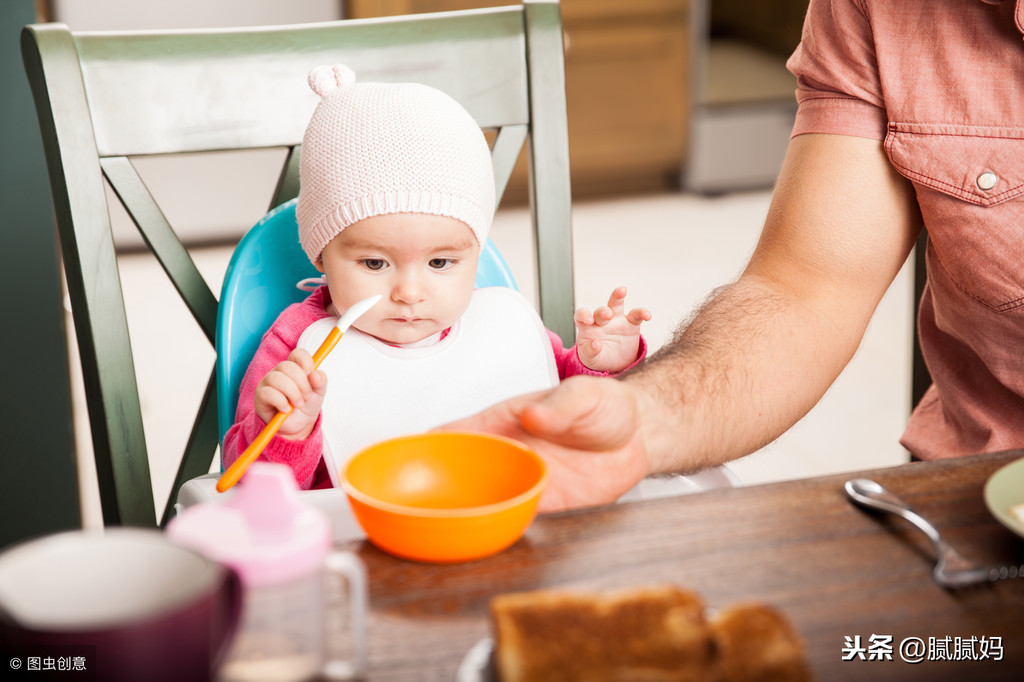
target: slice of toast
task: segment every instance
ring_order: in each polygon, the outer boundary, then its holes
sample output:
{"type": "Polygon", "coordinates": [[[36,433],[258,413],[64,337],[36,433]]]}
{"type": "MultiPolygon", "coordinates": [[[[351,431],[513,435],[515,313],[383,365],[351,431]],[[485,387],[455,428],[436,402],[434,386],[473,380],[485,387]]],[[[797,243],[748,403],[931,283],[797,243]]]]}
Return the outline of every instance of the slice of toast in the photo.
{"type": "Polygon", "coordinates": [[[715,662],[718,669],[717,682],[809,682],[812,677],[806,662],[801,639],[784,615],[770,606],[759,604],[740,604],[721,610],[710,623],[716,650],[715,662]]]}
{"type": "Polygon", "coordinates": [[[813,679],[805,659],[802,641],[786,617],[776,609],[762,604],[741,604],[725,609],[706,622],[702,600],[694,593],[669,584],[595,593],[554,590],[543,590],[502,595],[491,600],[491,619],[496,642],[494,660],[499,682],[808,682],[813,679]]]}
{"type": "Polygon", "coordinates": [[[495,661],[501,682],[569,681],[580,682],[620,681],[625,682],[703,682],[713,673],[711,632],[703,618],[704,606],[697,594],[668,585],[595,593],[546,590],[502,595],[491,600],[491,611],[496,641],[495,661]]]}

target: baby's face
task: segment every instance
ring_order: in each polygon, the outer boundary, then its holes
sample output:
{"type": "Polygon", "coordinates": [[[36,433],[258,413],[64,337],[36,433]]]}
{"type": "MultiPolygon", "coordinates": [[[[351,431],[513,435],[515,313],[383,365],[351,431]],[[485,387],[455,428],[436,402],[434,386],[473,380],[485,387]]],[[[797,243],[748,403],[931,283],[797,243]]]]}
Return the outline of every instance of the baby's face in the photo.
{"type": "Polygon", "coordinates": [[[355,322],[353,327],[389,343],[404,344],[417,342],[449,327],[465,312],[472,296],[480,248],[473,233],[465,223],[448,217],[416,214],[392,214],[367,218],[347,227],[324,248],[319,269],[326,274],[335,314],[340,314],[354,303],[376,294],[383,294],[383,299],[355,322]]]}

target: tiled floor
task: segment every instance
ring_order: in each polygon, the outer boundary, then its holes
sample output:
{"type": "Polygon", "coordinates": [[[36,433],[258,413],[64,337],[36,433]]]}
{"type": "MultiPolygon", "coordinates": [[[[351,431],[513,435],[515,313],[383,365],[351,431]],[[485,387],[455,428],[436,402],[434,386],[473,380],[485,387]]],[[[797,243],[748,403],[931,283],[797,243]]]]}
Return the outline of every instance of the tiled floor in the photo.
{"type": "MultiPolygon", "coordinates": [[[[687,316],[713,288],[736,277],[752,250],[768,207],[770,193],[763,191],[708,198],[681,193],[577,203],[573,210],[576,292],[580,306],[601,304],[615,286],[625,284],[629,289],[629,302],[651,308],[655,318],[644,329],[652,350],[665,342],[678,321],[687,316]]],[[[902,463],[907,455],[897,442],[909,411],[912,281],[905,267],[878,309],[855,359],[817,407],[787,434],[763,450],[729,466],[747,484],[902,463]]],[[[213,352],[153,260],[147,256],[127,255],[121,257],[121,275],[124,285],[157,499],[165,498],[213,361],[213,352]]],[[[492,234],[527,296],[534,296],[528,217],[525,209],[500,210],[492,234]]],[[[230,247],[196,249],[193,256],[214,290],[218,291],[230,253],[230,247]]],[[[83,501],[86,524],[100,523],[91,457],[82,457],[83,501]]],[[[89,451],[86,421],[81,399],[76,401],[76,422],[80,451],[89,451]]]]}

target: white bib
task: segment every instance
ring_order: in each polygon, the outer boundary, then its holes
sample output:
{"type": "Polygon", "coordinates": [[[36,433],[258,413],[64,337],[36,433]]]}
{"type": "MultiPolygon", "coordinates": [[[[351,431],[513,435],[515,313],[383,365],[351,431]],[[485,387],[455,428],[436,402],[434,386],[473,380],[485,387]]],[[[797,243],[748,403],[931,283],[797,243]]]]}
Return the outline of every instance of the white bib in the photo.
{"type": "MultiPolygon", "coordinates": [[[[554,387],[559,381],[550,339],[537,313],[526,299],[515,290],[500,286],[475,290],[468,309],[444,339],[432,345],[397,349],[351,327],[319,368],[328,375],[328,386],[321,414],[324,443],[324,457],[335,487],[340,466],[358,451],[380,440],[424,431],[476,413],[496,403],[521,394],[554,387]]],[[[331,317],[316,321],[301,334],[297,346],[313,354],[338,319],[331,317]]]]}

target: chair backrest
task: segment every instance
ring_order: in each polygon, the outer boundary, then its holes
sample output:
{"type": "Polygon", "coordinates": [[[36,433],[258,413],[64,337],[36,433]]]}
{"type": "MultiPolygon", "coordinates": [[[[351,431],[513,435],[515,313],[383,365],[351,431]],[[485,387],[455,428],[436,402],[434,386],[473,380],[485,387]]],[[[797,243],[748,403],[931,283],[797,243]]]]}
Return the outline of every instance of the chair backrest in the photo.
{"type": "MultiPolygon", "coordinates": [[[[220,442],[233,423],[242,379],[263,335],[284,308],[305,298],[309,293],[295,285],[303,279],[319,277],[320,273],[310,262],[297,241],[296,200],[292,199],[271,211],[245,234],[232,254],[222,286],[218,309],[215,347],[216,353],[218,433],[220,442]]],[[[501,286],[518,289],[513,274],[493,242],[489,238],[480,254],[475,283],[476,287],[501,286]]]]}
{"type": "MultiPolygon", "coordinates": [[[[535,234],[540,312],[547,325],[570,343],[573,337],[570,202],[561,20],[556,0],[528,0],[521,6],[268,28],[125,33],[77,33],[58,23],[29,26],[22,33],[22,51],[40,122],[82,366],[103,515],[105,524],[156,525],[156,514],[140,405],[104,185],[109,182],[212,345],[215,335],[218,302],[132,164],[131,157],[257,148],[284,148],[289,151],[269,209],[297,195],[300,139],[317,100],[305,83],[310,68],[321,64],[346,63],[365,81],[418,81],[437,87],[461,102],[483,128],[496,131],[492,151],[499,197],[524,143],[529,149],[532,218],[535,234]]],[[[166,521],[181,483],[209,471],[218,441],[215,377],[211,376],[162,516],[166,521]]]]}

